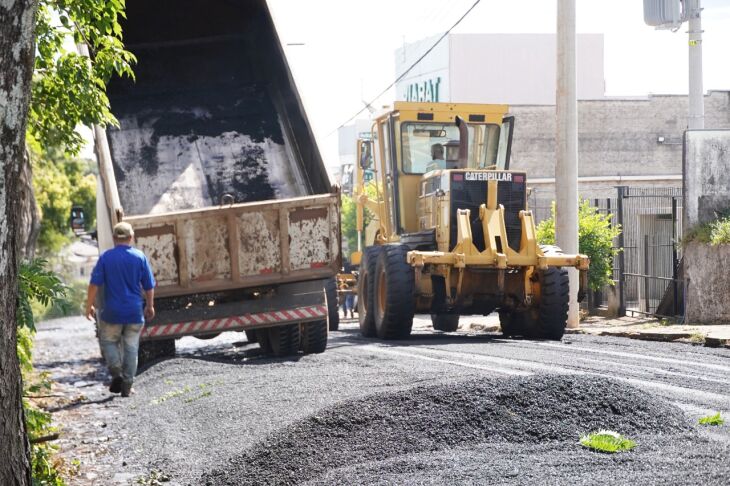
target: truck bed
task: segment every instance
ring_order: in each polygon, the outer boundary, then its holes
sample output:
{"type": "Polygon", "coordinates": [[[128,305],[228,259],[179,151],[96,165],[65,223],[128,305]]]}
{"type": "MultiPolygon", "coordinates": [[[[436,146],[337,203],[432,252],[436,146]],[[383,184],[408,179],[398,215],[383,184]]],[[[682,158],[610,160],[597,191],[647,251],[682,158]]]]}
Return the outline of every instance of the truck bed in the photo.
{"type": "Polygon", "coordinates": [[[335,274],[339,267],[340,256],[339,227],[339,207],[337,194],[324,195],[264,202],[237,204],[221,207],[124,218],[135,227],[136,244],[149,258],[157,280],[156,296],[163,297],[243,288],[262,287],[289,282],[326,278],[335,274]]]}
{"type": "Polygon", "coordinates": [[[137,56],[136,80],[114,79],[107,88],[112,110],[121,125],[107,133],[120,202],[126,215],[146,215],[217,206],[227,194],[237,203],[289,198],[330,192],[329,181],[301,103],[265,0],[164,0],[158,1],[128,0],[127,19],[123,24],[125,45],[137,56]]]}

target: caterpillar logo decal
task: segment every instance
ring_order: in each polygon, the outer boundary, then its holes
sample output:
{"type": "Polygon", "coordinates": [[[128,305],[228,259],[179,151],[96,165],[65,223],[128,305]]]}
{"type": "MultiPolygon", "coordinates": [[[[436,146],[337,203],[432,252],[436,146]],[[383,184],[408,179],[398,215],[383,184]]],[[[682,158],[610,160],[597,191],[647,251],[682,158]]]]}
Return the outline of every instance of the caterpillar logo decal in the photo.
{"type": "Polygon", "coordinates": [[[512,182],[512,173],[506,172],[465,172],[465,179],[468,181],[488,181],[492,180],[501,181],[512,182]]]}

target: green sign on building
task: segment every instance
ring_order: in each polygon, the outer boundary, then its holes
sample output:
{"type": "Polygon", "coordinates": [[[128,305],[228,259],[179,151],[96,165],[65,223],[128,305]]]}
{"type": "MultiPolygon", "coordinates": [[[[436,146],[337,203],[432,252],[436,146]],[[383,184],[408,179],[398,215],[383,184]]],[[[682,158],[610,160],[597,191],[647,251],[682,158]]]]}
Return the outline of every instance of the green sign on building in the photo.
{"type": "Polygon", "coordinates": [[[405,99],[407,101],[436,102],[440,101],[439,91],[440,87],[441,79],[440,77],[435,77],[437,78],[409,84],[406,88],[405,99]]]}

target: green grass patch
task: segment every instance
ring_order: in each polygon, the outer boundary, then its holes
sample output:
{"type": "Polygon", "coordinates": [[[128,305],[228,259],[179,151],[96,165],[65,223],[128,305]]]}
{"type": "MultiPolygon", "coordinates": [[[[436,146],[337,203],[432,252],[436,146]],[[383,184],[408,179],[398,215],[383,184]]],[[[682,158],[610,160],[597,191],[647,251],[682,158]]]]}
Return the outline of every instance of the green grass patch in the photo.
{"type": "MultiPolygon", "coordinates": [[[[168,400],[185,395],[191,394],[192,396],[190,396],[184,399],[184,403],[190,403],[201,398],[209,397],[213,394],[210,388],[215,385],[219,385],[223,383],[220,379],[212,383],[203,383],[198,385],[199,394],[192,395],[196,390],[195,388],[188,385],[182,388],[170,391],[150,402],[154,405],[158,405],[168,400]]],[[[166,385],[173,382],[170,380],[165,380],[166,385]]]]}
{"type": "Polygon", "coordinates": [[[603,430],[580,437],[580,444],[587,448],[596,451],[608,453],[614,453],[632,450],[637,445],[635,441],[629,439],[616,432],[606,430],[603,430]]]}
{"type": "Polygon", "coordinates": [[[158,405],[166,401],[180,396],[189,393],[192,389],[187,385],[180,389],[174,390],[166,393],[159,397],[155,399],[150,402],[154,405],[158,405]]]}
{"type": "Polygon", "coordinates": [[[701,417],[698,421],[700,425],[719,426],[724,425],[724,420],[722,417],[720,412],[715,413],[717,414],[701,417]]]}

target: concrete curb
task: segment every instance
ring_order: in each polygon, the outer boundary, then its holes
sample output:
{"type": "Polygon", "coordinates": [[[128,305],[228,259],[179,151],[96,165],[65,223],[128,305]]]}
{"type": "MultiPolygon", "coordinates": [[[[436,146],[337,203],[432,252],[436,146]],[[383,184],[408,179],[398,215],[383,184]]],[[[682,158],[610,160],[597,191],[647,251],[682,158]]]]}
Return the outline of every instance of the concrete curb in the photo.
{"type": "Polygon", "coordinates": [[[683,326],[678,329],[674,326],[641,328],[625,326],[617,327],[597,327],[585,327],[573,330],[566,330],[566,334],[582,334],[604,336],[622,337],[641,340],[663,342],[680,342],[697,345],[702,344],[709,347],[721,347],[730,348],[730,330],[730,326],[722,326],[723,329],[719,330],[710,326],[693,326],[689,327],[683,326]]]}

